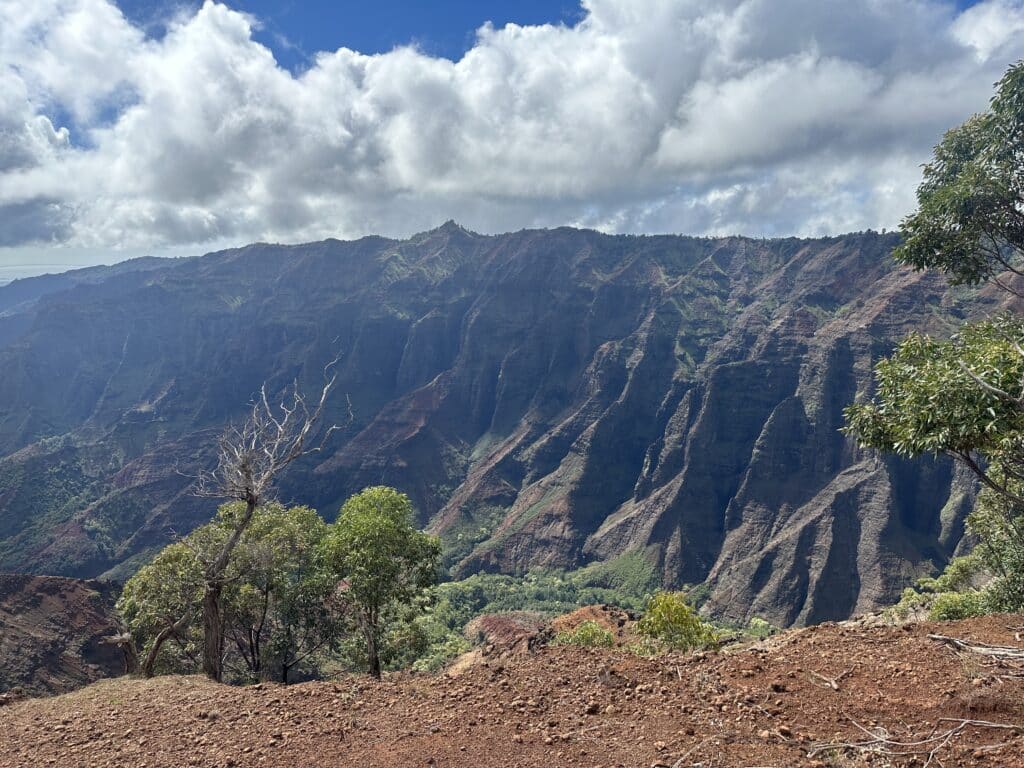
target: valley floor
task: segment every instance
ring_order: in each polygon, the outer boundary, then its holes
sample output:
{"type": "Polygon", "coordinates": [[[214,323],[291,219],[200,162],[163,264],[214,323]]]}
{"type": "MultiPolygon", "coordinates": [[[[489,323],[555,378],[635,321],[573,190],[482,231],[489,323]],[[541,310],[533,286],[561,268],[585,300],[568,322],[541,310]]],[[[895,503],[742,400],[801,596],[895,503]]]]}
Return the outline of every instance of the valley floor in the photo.
{"type": "Polygon", "coordinates": [[[377,685],[361,677],[332,682],[229,688],[191,677],[104,681],[64,696],[30,700],[0,708],[0,765],[6,767],[211,766],[364,766],[457,768],[559,766],[664,766],[668,768],[728,766],[1024,766],[1024,731],[962,724],[966,720],[1024,726],[1024,679],[1020,670],[973,652],[961,653],[927,636],[931,633],[1021,648],[1024,616],[994,616],[969,621],[899,627],[830,624],[784,634],[741,650],[647,660],[625,651],[556,647],[481,660],[455,676],[394,676],[377,685]],[[870,752],[821,747],[825,743],[865,742],[884,731],[890,741],[919,744],[870,752]],[[894,751],[915,752],[912,756],[892,757],[894,751]]]}

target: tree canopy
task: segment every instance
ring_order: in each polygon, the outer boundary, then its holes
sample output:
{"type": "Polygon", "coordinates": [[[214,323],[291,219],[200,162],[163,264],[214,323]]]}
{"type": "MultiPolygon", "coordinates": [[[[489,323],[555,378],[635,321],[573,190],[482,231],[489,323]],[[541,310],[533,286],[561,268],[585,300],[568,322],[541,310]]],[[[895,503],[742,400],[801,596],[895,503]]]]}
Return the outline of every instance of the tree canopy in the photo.
{"type": "Polygon", "coordinates": [[[389,612],[397,606],[408,605],[437,580],[441,551],[439,539],[416,530],[411,502],[408,497],[392,488],[380,486],[368,488],[348,500],[341,509],[338,518],[325,538],[323,545],[324,559],[342,582],[341,597],[350,605],[365,639],[369,671],[378,678],[381,672],[381,643],[389,612]]]}
{"type": "MultiPolygon", "coordinates": [[[[954,559],[941,577],[920,582],[922,590],[947,597],[932,603],[937,617],[962,615],[979,610],[1024,610],[1024,317],[1008,313],[979,322],[969,323],[947,341],[914,334],[903,340],[892,355],[876,364],[874,397],[846,408],[846,432],[856,436],[861,446],[909,457],[943,453],[963,462],[980,480],[984,487],[966,527],[979,544],[969,557],[954,559]],[[983,591],[975,589],[974,581],[983,569],[991,579],[983,591]]],[[[894,253],[896,260],[919,269],[931,268],[943,271],[952,284],[974,285],[987,281],[1016,296],[1023,295],[1016,279],[1024,275],[1024,62],[1017,62],[998,83],[989,109],[947,133],[924,169],[924,179],[917,192],[918,209],[901,223],[903,242],[894,253]]],[[[916,602],[922,595],[912,589],[900,604],[916,602]]]]}
{"type": "Polygon", "coordinates": [[[993,490],[1017,497],[1006,481],[1024,473],[1024,319],[1009,314],[967,326],[947,341],[914,334],[903,340],[890,358],[880,361],[875,370],[876,392],[873,400],[846,408],[847,432],[856,435],[861,445],[909,457],[925,454],[948,454],[964,462],[993,490]]]}
{"type": "Polygon", "coordinates": [[[893,254],[898,261],[919,268],[935,268],[947,274],[951,283],[972,285],[991,280],[1012,293],[1019,293],[1011,279],[1024,274],[1024,62],[1018,62],[1009,69],[997,85],[989,109],[947,132],[923,172],[924,179],[917,191],[918,209],[901,223],[903,242],[893,254]]]}
{"type": "MultiPolygon", "coordinates": [[[[234,680],[272,678],[286,681],[291,670],[341,637],[344,616],[333,600],[336,584],[322,567],[317,550],[328,527],[314,510],[271,503],[256,508],[234,551],[224,575],[223,612],[226,642],[222,662],[234,680]]],[[[144,648],[148,665],[144,672],[152,675],[157,669],[192,671],[202,652],[202,636],[198,625],[205,584],[206,563],[217,554],[235,529],[238,516],[247,514],[244,503],[223,504],[214,520],[167,547],[126,583],[118,607],[133,634],[144,648]]]]}

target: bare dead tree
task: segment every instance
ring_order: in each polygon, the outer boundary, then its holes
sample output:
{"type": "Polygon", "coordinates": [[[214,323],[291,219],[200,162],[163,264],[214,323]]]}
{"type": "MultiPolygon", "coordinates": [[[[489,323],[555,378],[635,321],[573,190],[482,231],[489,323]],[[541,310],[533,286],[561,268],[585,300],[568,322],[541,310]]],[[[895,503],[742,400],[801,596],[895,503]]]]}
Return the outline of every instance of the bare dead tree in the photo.
{"type": "MultiPolygon", "coordinates": [[[[315,406],[311,407],[296,381],[279,403],[272,405],[264,383],[243,424],[227,428],[219,440],[217,464],[212,471],[200,473],[194,490],[197,496],[245,503],[244,509],[236,518],[230,534],[215,555],[204,564],[204,592],[202,606],[204,637],[202,666],[204,674],[218,682],[222,680],[225,637],[221,594],[229,580],[227,574],[232,554],[248,526],[256,509],[265,499],[279,473],[298,458],[321,451],[328,438],[340,425],[333,425],[325,430],[315,445],[308,444],[322,417],[328,396],[336,381],[336,373],[330,373],[337,362],[337,357],[323,369],[325,382],[315,406]]],[[[349,401],[349,417],[351,421],[351,405],[349,401]]]]}

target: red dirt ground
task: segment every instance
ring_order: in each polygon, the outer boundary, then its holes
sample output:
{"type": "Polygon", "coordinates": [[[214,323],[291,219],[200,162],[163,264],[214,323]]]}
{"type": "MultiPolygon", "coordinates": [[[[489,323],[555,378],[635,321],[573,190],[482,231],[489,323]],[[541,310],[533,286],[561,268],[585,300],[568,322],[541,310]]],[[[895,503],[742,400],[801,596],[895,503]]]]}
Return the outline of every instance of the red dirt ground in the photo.
{"type": "Polygon", "coordinates": [[[856,723],[872,732],[884,728],[892,740],[916,741],[956,724],[945,717],[1024,726],[1024,680],[1019,669],[991,666],[975,653],[961,655],[927,637],[929,632],[1020,648],[1023,616],[994,616],[962,622],[895,627],[828,624],[789,633],[741,650],[640,659],[627,651],[550,647],[510,658],[484,658],[455,676],[394,676],[379,684],[356,676],[342,681],[230,688],[192,677],[103,681],[69,695],[21,702],[0,709],[0,767],[34,767],[278,766],[300,768],[351,766],[462,768],[597,766],[688,768],[775,766],[943,766],[1024,766],[1024,732],[968,727],[937,749],[929,765],[927,752],[906,757],[837,748],[814,751],[817,743],[865,740],[856,723]]]}

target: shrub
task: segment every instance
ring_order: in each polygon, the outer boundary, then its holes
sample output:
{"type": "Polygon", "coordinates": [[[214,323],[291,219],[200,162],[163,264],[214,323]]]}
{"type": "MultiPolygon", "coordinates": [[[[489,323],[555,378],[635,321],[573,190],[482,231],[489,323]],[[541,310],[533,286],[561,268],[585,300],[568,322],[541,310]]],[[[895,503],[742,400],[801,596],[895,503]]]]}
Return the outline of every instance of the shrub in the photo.
{"type": "Polygon", "coordinates": [[[558,633],[553,640],[554,645],[573,645],[585,647],[613,647],[615,643],[613,633],[594,621],[585,621],[573,630],[558,633]]]}
{"type": "Polygon", "coordinates": [[[930,619],[944,621],[962,619],[983,615],[987,612],[983,593],[974,590],[963,592],[944,592],[936,594],[932,600],[928,614],[930,619]]]}
{"type": "Polygon", "coordinates": [[[777,633],[779,629],[760,617],[752,617],[749,621],[745,631],[747,635],[758,638],[765,638],[777,633]]]}
{"type": "Polygon", "coordinates": [[[637,626],[637,632],[643,637],[673,650],[687,650],[706,647],[718,642],[718,634],[712,626],[701,619],[694,609],[688,602],[684,593],[661,591],[652,596],[648,602],[646,612],[637,626]]]}

